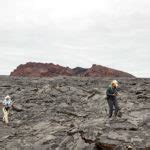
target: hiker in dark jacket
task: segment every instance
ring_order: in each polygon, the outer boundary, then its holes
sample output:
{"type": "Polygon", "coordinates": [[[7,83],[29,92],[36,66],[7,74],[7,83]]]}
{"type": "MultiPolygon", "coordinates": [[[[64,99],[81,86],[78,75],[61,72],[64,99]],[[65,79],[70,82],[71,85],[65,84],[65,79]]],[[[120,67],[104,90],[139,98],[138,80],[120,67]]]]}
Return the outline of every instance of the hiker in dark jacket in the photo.
{"type": "Polygon", "coordinates": [[[117,116],[117,114],[120,108],[119,108],[117,100],[118,90],[117,92],[118,82],[115,80],[113,80],[109,86],[106,92],[108,105],[109,107],[109,118],[111,118],[113,114],[113,110],[115,109],[115,111],[114,115],[117,116]]]}

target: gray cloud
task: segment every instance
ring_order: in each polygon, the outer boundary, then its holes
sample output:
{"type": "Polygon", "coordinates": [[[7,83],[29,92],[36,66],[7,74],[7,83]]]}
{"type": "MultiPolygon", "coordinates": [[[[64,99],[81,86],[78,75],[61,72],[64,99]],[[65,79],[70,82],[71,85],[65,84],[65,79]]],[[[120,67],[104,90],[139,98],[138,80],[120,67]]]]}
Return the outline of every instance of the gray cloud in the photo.
{"type": "Polygon", "coordinates": [[[50,0],[46,0],[42,1],[38,0],[13,0],[15,1],[8,0],[4,1],[0,0],[0,53],[1,51],[0,60],[0,74],[8,74],[17,66],[22,63],[25,63],[29,61],[48,62],[52,62],[66,66],[74,67],[78,66],[89,67],[93,64],[99,64],[129,72],[140,77],[150,77],[150,72],[148,68],[150,61],[150,56],[149,52],[150,44],[149,45],[150,37],[150,9],[149,11],[150,2],[146,0],[142,1],[138,0],[125,0],[127,1],[117,0],[112,1],[110,0],[97,0],[93,1],[89,0],[75,0],[77,1],[69,0],[63,0],[65,1],[58,0],[54,1],[50,0]]]}

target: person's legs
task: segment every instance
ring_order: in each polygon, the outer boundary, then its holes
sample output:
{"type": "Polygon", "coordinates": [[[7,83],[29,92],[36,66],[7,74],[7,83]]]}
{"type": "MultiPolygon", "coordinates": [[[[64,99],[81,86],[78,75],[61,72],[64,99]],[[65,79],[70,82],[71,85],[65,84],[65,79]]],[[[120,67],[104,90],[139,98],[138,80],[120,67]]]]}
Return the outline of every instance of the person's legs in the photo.
{"type": "Polygon", "coordinates": [[[115,109],[115,113],[114,113],[116,117],[119,110],[120,110],[117,99],[115,99],[114,98],[113,103],[115,109]]]}
{"type": "Polygon", "coordinates": [[[8,111],[4,108],[3,107],[3,111],[4,117],[3,115],[3,120],[7,125],[9,123],[8,118],[9,111],[8,111]]]}
{"type": "Polygon", "coordinates": [[[9,117],[9,110],[7,110],[7,114],[6,121],[7,125],[9,122],[8,115],[9,117]]]}
{"type": "Polygon", "coordinates": [[[5,122],[5,110],[6,109],[2,108],[3,114],[3,122],[5,122]]]}
{"type": "Polygon", "coordinates": [[[113,113],[113,101],[111,99],[107,99],[108,104],[109,108],[109,118],[111,118],[113,113]]]}

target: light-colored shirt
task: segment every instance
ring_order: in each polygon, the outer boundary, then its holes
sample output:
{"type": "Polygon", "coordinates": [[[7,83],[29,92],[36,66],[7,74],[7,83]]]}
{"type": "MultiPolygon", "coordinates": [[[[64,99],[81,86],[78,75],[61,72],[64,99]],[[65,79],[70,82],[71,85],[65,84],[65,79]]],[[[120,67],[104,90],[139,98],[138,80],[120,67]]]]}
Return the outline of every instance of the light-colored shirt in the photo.
{"type": "Polygon", "coordinates": [[[12,105],[12,100],[11,99],[7,100],[6,99],[3,101],[3,105],[6,107],[11,107],[12,105]]]}

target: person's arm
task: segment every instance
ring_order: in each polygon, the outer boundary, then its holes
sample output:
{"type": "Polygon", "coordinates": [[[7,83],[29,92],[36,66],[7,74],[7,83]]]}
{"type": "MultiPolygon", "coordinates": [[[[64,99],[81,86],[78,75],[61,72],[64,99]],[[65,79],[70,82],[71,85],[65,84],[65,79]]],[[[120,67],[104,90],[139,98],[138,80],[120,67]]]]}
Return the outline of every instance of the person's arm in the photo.
{"type": "Polygon", "coordinates": [[[118,95],[118,91],[119,90],[115,89],[115,93],[114,93],[116,97],[118,95]]]}
{"type": "Polygon", "coordinates": [[[106,92],[106,95],[109,96],[113,96],[115,95],[111,93],[111,89],[109,87],[106,92]]]}
{"type": "Polygon", "coordinates": [[[10,106],[8,107],[12,107],[13,103],[11,99],[10,100],[10,106]]]}

